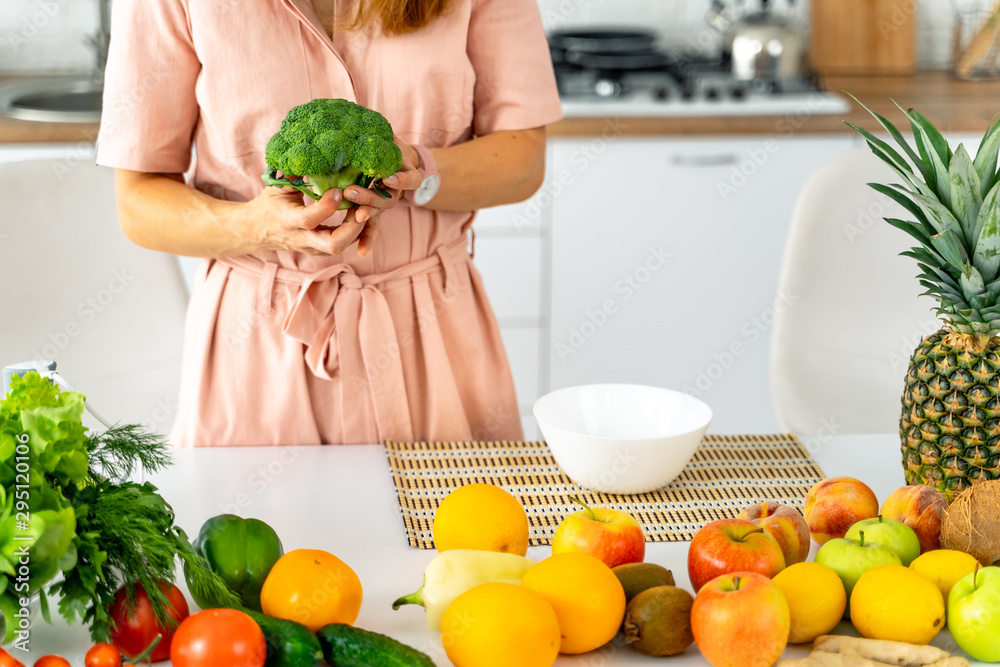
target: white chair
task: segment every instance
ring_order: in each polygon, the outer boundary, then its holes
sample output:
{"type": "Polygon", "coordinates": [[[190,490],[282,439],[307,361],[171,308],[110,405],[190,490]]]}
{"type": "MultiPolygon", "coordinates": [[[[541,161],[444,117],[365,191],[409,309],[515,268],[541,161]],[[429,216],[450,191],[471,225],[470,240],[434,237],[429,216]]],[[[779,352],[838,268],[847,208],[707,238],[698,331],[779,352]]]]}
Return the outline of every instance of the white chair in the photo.
{"type": "Polygon", "coordinates": [[[88,402],[110,422],[140,423],[157,432],[167,433],[175,417],[187,292],[175,256],[144,250],[126,239],[117,223],[113,170],[87,163],[72,165],[55,159],[0,163],[0,366],[35,359],[55,359],[60,375],[88,397],[88,402]]]}
{"type": "Polygon", "coordinates": [[[870,182],[898,182],[899,178],[866,148],[857,148],[832,159],[810,178],[799,196],[787,238],[778,289],[792,304],[777,314],[772,332],[770,381],[773,404],[780,427],[815,443],[836,434],[897,432],[908,360],[919,340],[942,326],[933,311],[936,302],[920,293],[917,261],[897,254],[916,245],[915,240],[882,220],[885,216],[909,220],[909,214],[894,202],[865,185],[870,182]]]}

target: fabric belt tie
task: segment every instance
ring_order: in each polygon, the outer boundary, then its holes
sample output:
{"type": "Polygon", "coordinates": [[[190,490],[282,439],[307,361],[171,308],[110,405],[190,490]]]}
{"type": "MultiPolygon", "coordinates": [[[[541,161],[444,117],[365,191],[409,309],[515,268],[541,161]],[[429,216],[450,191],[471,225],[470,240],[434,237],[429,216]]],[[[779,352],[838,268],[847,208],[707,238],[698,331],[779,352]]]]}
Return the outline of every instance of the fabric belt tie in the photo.
{"type": "MultiPolygon", "coordinates": [[[[250,274],[260,280],[258,291],[258,310],[271,312],[271,297],[274,282],[302,285],[281,328],[284,333],[305,345],[304,360],[312,373],[324,380],[340,379],[342,393],[360,393],[368,389],[378,431],[370,435],[375,442],[386,438],[412,442],[414,431],[407,398],[400,350],[389,306],[380,288],[391,287],[393,282],[409,283],[415,278],[444,270],[445,276],[445,292],[451,294],[457,287],[456,267],[471,260],[467,247],[469,239],[463,234],[459,239],[423,259],[381,274],[358,275],[350,265],[339,263],[313,273],[287,268],[249,256],[223,258],[220,262],[243,274],[250,274]]],[[[371,430],[355,420],[365,422],[363,413],[342,414],[346,430],[357,433],[371,430]]]]}

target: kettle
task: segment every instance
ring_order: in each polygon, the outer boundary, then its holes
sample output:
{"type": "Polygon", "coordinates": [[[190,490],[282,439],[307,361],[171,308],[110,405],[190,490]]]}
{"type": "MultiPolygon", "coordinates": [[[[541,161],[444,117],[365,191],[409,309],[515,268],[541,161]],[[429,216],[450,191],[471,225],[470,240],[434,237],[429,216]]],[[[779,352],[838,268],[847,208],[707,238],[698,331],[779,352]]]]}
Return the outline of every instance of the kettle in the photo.
{"type": "MultiPolygon", "coordinates": [[[[737,80],[748,81],[758,80],[771,82],[799,78],[803,75],[806,50],[806,41],[804,29],[792,16],[774,12],[771,0],[760,0],[760,11],[746,13],[738,19],[730,17],[722,0],[714,0],[708,18],[708,23],[724,34],[724,57],[731,62],[732,74],[737,80]]],[[[789,6],[793,6],[795,0],[788,0],[789,6]]]]}

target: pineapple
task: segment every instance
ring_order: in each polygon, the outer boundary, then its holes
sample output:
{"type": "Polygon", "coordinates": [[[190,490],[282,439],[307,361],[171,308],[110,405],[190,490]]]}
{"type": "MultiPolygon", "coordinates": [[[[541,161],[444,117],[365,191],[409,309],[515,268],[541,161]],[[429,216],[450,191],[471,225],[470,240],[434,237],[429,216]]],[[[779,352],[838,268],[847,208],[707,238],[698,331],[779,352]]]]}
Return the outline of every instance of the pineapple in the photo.
{"type": "Polygon", "coordinates": [[[914,218],[909,221],[887,218],[887,222],[914,237],[919,245],[903,254],[916,260],[920,269],[919,282],[938,302],[937,313],[943,321],[944,328],[921,341],[910,360],[902,400],[900,431],[903,464],[908,484],[925,484],[937,488],[951,501],[961,490],[981,480],[1000,478],[1000,337],[1000,197],[1000,180],[996,171],[1000,146],[1000,120],[990,124],[974,159],[961,144],[953,150],[937,129],[919,113],[900,108],[910,121],[915,149],[888,120],[866,107],[904,153],[860,127],[847,123],[864,137],[872,151],[900,176],[902,184],[869,184],[873,188],[900,204],[914,218]]]}

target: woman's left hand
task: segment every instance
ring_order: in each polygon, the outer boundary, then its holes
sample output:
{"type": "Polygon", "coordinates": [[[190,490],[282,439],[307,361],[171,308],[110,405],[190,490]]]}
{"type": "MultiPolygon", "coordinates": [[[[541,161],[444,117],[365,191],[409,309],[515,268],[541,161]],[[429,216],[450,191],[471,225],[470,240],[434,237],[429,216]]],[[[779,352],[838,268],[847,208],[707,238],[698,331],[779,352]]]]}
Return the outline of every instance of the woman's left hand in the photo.
{"type": "Polygon", "coordinates": [[[379,217],[381,213],[396,206],[404,190],[416,190],[421,182],[420,174],[416,167],[418,160],[417,152],[410,146],[395,139],[402,152],[402,168],[396,173],[381,180],[382,189],[387,191],[392,195],[389,199],[371,189],[353,185],[344,189],[345,200],[357,204],[349,210],[343,223],[339,226],[337,235],[341,237],[343,244],[339,251],[342,251],[357,239],[359,256],[364,257],[370,252],[379,230],[379,217]]]}

